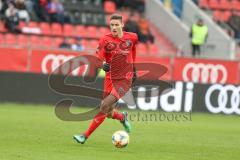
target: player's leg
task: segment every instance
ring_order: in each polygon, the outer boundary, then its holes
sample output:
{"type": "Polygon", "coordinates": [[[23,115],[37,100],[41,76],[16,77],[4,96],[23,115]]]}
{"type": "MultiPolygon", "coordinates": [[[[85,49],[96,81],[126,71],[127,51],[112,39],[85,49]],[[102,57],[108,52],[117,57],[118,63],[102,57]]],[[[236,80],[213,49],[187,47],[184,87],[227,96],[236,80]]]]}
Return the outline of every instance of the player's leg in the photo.
{"type": "Polygon", "coordinates": [[[109,109],[108,113],[107,114],[107,118],[115,119],[121,121],[123,121],[124,117],[124,115],[120,112],[119,111],[116,107],[117,107],[116,103],[112,105],[109,109]]]}
{"type": "MultiPolygon", "coordinates": [[[[132,81],[130,80],[122,80],[118,81],[115,81],[115,83],[113,83],[113,89],[111,93],[112,94],[119,100],[119,99],[124,97],[124,94],[125,96],[127,92],[131,89],[132,81]]],[[[112,117],[113,119],[117,119],[120,120],[120,121],[124,127],[126,131],[130,133],[131,129],[131,126],[127,118],[128,114],[127,112],[120,112],[116,110],[113,110],[112,113],[112,117]]]]}
{"type": "MultiPolygon", "coordinates": [[[[117,103],[113,105],[110,109],[108,113],[108,118],[111,118],[116,119],[122,121],[124,117],[123,118],[124,114],[120,112],[119,111],[118,107],[119,108],[117,105],[117,103]]],[[[129,108],[134,109],[136,108],[136,105],[132,92],[131,88],[123,97],[120,98],[128,105],[129,108]]]]}
{"type": "Polygon", "coordinates": [[[104,121],[106,117],[110,107],[115,103],[116,103],[117,99],[112,95],[111,94],[105,98],[102,102],[100,107],[100,111],[94,118],[90,126],[87,131],[86,131],[84,135],[85,135],[87,139],[97,127],[104,121]]]}
{"type": "Polygon", "coordinates": [[[115,107],[117,107],[116,103],[112,105],[109,109],[107,114],[107,118],[110,118],[115,119],[121,121],[125,120],[124,119],[124,114],[118,111],[119,110],[115,107]]]}
{"type": "Polygon", "coordinates": [[[104,99],[102,102],[100,106],[100,110],[99,112],[94,118],[89,127],[84,134],[80,135],[78,135],[74,136],[74,139],[78,142],[83,144],[91,134],[95,131],[98,126],[100,126],[105,119],[110,108],[113,104],[117,102],[117,98],[114,96],[110,94],[111,95],[109,95],[105,98],[104,99]]]}
{"type": "Polygon", "coordinates": [[[114,111],[116,108],[116,103],[114,103],[109,109],[107,114],[107,118],[112,118],[113,109],[114,111]]]}
{"type": "Polygon", "coordinates": [[[128,114],[128,113],[124,111],[125,112],[120,112],[114,107],[115,108],[111,107],[108,113],[107,117],[110,118],[114,119],[119,120],[127,132],[130,133],[131,131],[131,126],[127,118],[128,114]]]}
{"type": "MultiPolygon", "coordinates": [[[[108,111],[108,117],[111,117],[113,119],[119,120],[122,124],[127,132],[130,132],[131,130],[131,126],[127,118],[127,112],[119,112],[119,111],[114,108],[116,108],[115,106],[111,106],[108,111]]],[[[117,100],[118,100],[126,94],[130,88],[131,85],[131,81],[127,81],[123,80],[125,81],[121,81],[114,83],[113,91],[112,89],[111,94],[115,96],[117,100]]]]}

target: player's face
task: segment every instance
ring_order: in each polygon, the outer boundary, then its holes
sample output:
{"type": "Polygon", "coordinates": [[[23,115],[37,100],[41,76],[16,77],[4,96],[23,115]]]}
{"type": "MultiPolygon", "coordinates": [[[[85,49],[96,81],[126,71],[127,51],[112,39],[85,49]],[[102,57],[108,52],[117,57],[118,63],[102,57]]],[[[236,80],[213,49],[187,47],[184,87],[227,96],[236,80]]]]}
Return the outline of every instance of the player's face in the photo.
{"type": "Polygon", "coordinates": [[[114,19],[110,21],[110,27],[112,35],[118,37],[116,36],[120,37],[118,36],[122,35],[123,30],[123,26],[124,26],[122,22],[119,20],[114,20],[114,19]]]}

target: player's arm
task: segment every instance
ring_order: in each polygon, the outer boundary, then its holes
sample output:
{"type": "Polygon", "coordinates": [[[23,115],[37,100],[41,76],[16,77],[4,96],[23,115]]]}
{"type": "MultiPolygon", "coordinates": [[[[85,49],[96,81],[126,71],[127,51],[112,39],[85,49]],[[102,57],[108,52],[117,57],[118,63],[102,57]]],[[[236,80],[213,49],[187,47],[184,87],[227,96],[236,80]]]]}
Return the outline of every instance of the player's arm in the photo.
{"type": "Polygon", "coordinates": [[[104,62],[103,63],[102,69],[106,72],[109,72],[110,70],[110,65],[108,63],[104,62]]]}
{"type": "Polygon", "coordinates": [[[98,58],[98,62],[99,61],[101,62],[97,64],[103,64],[98,67],[101,68],[106,72],[108,72],[110,70],[110,66],[107,62],[106,64],[106,53],[104,47],[104,39],[102,39],[104,38],[100,39],[96,53],[98,58]]]}
{"type": "Polygon", "coordinates": [[[135,43],[134,43],[132,56],[133,60],[133,74],[132,83],[134,83],[136,81],[137,77],[137,71],[135,66],[136,56],[136,46],[138,42],[138,36],[136,35],[135,39],[135,43]]]}

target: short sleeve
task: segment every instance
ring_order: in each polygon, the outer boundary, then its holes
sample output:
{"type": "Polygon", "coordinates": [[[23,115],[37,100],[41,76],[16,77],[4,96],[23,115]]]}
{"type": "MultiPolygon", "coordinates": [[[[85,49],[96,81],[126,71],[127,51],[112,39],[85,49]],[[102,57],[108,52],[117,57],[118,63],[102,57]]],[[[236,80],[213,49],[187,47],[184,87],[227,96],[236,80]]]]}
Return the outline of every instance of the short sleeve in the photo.
{"type": "Polygon", "coordinates": [[[138,42],[138,36],[135,32],[133,38],[134,36],[134,41],[136,45],[138,42]]]}
{"type": "Polygon", "coordinates": [[[107,58],[106,57],[104,46],[104,39],[100,39],[98,45],[96,52],[98,58],[103,61],[107,58]]]}

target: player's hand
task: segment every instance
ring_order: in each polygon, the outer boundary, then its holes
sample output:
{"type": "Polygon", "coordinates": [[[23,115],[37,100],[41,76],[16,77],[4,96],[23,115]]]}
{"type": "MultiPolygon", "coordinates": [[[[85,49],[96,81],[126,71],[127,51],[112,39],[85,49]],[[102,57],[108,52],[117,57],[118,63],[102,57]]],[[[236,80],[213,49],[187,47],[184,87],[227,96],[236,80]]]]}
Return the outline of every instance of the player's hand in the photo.
{"type": "Polygon", "coordinates": [[[136,80],[137,78],[137,72],[135,67],[134,66],[133,71],[132,83],[133,85],[136,80]]]}
{"type": "Polygon", "coordinates": [[[109,72],[110,70],[110,65],[107,63],[103,63],[103,67],[102,68],[105,72],[109,72]]]}

